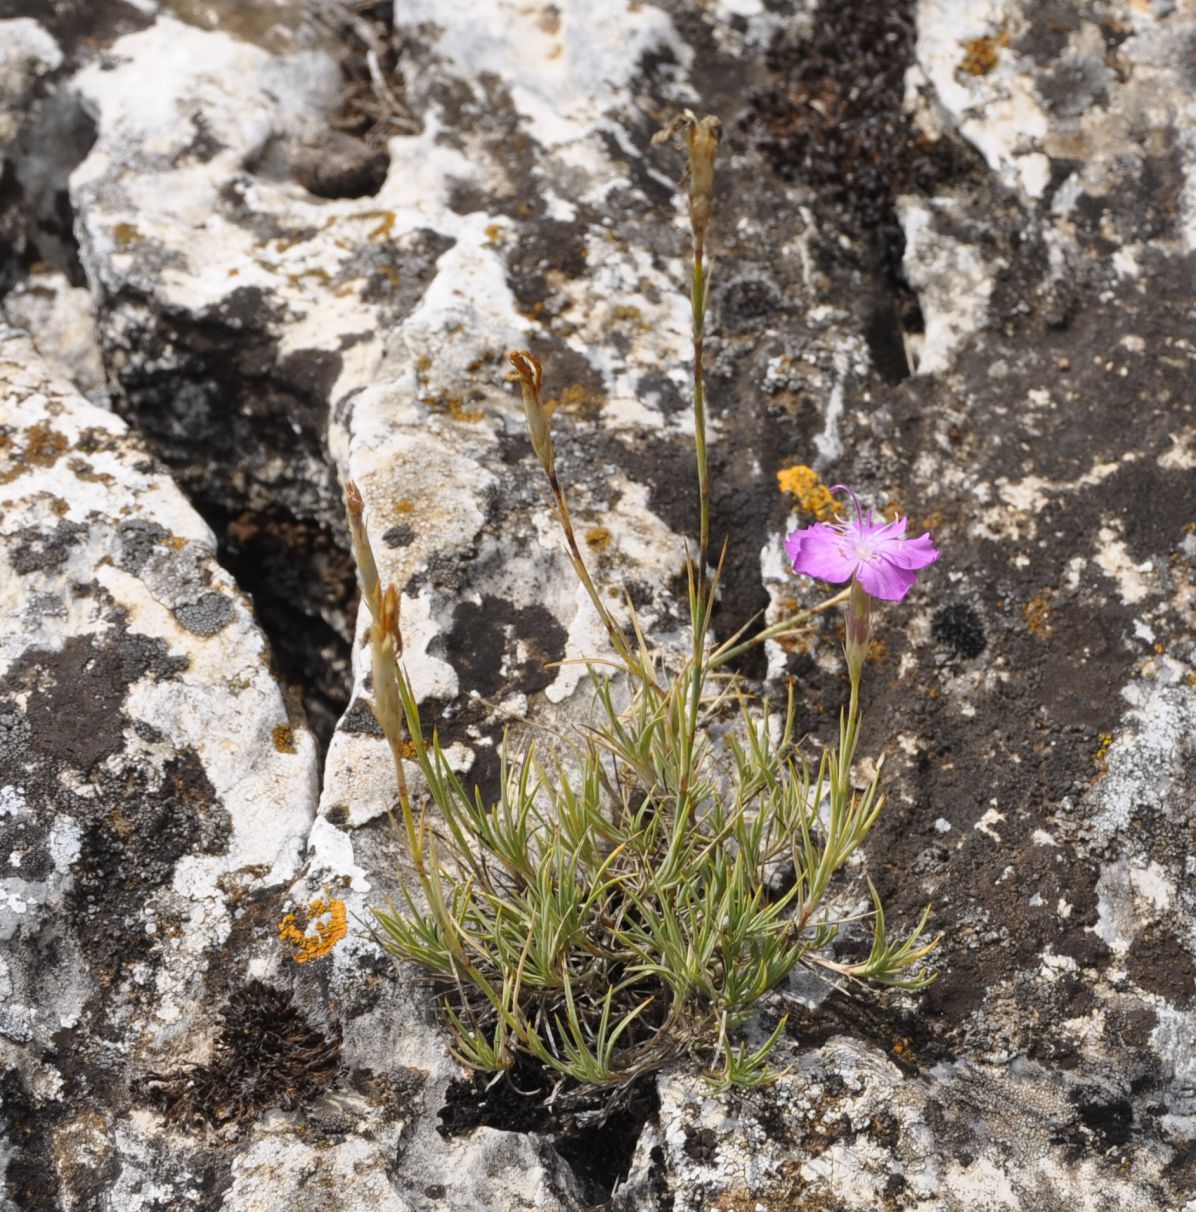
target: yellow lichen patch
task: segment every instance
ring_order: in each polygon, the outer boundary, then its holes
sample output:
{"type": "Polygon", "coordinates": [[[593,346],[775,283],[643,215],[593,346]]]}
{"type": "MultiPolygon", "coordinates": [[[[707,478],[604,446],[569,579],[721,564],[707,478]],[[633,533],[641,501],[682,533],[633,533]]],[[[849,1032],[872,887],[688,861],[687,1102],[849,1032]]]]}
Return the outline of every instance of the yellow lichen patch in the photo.
{"type": "Polygon", "coordinates": [[[1022,612],[1027,628],[1031,634],[1040,639],[1045,639],[1049,637],[1052,629],[1051,622],[1051,608],[1045,593],[1041,593],[1022,605],[1022,612]]]}
{"type": "Polygon", "coordinates": [[[613,308],[611,315],[615,321],[627,323],[645,332],[650,330],[650,326],[644,317],[640,308],[633,305],[620,305],[613,308]]]}
{"type": "Polygon", "coordinates": [[[585,534],[585,541],[590,548],[598,552],[602,552],[609,546],[612,536],[609,529],[600,525],[589,528],[585,534]]]}
{"type": "Polygon", "coordinates": [[[602,394],[591,391],[577,384],[564,387],[558,396],[545,401],[545,408],[550,414],[558,407],[566,413],[573,415],[589,415],[597,412],[605,405],[606,399],[602,394]]]}
{"type": "Polygon", "coordinates": [[[121,222],[114,225],[112,231],[113,237],[118,247],[123,250],[128,248],[142,238],[140,231],[133,223],[121,222]]]}
{"type": "Polygon", "coordinates": [[[327,271],[319,267],[313,267],[299,272],[287,275],[288,282],[295,287],[299,287],[304,278],[313,278],[319,285],[326,286],[330,284],[331,278],[327,271]]]}
{"type": "Polygon", "coordinates": [[[297,753],[293,728],[289,725],[278,725],[272,731],[272,738],[275,749],[282,753],[293,754],[297,753]]]}
{"type": "Polygon", "coordinates": [[[377,226],[370,229],[367,234],[367,239],[372,241],[384,239],[390,236],[396,220],[396,216],[394,210],[372,209],[344,216],[345,219],[366,220],[378,220],[377,226]]]}
{"type": "Polygon", "coordinates": [[[484,419],[484,411],[480,409],[469,407],[460,396],[450,396],[447,402],[449,414],[456,420],[469,423],[475,423],[484,419]]]}
{"type": "Polygon", "coordinates": [[[1105,732],[1099,735],[1099,746],[1093,756],[1094,763],[1096,764],[1101,775],[1108,772],[1107,754],[1114,741],[1114,734],[1105,732]]]}
{"type": "Polygon", "coordinates": [[[998,49],[1009,45],[1009,36],[1002,31],[1001,35],[976,38],[963,43],[964,57],[959,66],[960,72],[977,77],[986,75],[994,69],[998,60],[998,49]]]}
{"type": "Polygon", "coordinates": [[[5,461],[11,460],[11,466],[0,472],[0,483],[10,482],[33,466],[51,467],[70,445],[66,436],[52,429],[46,420],[34,424],[24,431],[24,448],[5,450],[5,461]]]}
{"type": "Polygon", "coordinates": [[[347,933],[347,911],[344,901],[334,897],[320,897],[313,900],[301,914],[287,913],[278,924],[279,939],[295,948],[294,961],[301,964],[326,956],[347,933]],[[306,920],[302,929],[297,920],[302,915],[306,920]]]}
{"type": "Polygon", "coordinates": [[[792,465],[777,472],[778,485],[781,491],[793,496],[802,510],[822,520],[829,520],[834,515],[835,503],[831,493],[814,470],[806,465],[792,465]]]}
{"type": "Polygon", "coordinates": [[[484,230],[486,241],[490,245],[497,245],[500,240],[502,232],[502,227],[497,223],[490,223],[484,230]]]}
{"type": "Polygon", "coordinates": [[[404,497],[395,503],[393,511],[397,514],[412,514],[415,510],[415,506],[413,501],[409,498],[404,497]]]}

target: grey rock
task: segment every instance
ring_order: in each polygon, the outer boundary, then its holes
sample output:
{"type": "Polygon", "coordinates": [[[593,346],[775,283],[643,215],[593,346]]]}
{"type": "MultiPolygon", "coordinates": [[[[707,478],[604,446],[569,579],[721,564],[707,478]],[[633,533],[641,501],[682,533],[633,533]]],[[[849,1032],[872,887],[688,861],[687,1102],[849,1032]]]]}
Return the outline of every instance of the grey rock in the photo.
{"type": "MultiPolygon", "coordinates": [[[[1193,494],[1193,111],[1188,15],[1128,3],[1041,20],[1030,2],[859,6],[850,38],[819,39],[837,11],[753,3],[560,5],[403,0],[395,16],[411,125],[371,156],[342,142],[337,48],[297,38],[298,6],[280,6],[277,34],[228,9],[215,30],[162,14],[63,83],[95,122],[95,142],[71,175],[71,200],[113,405],[225,534],[286,552],[251,589],[326,628],[309,641],[354,704],[331,737],[318,789],[311,737],[286,715],[245,600],[213,559],[214,539],[118,421],[48,382],[23,339],[6,335],[16,474],[4,492],[5,629],[0,755],[21,778],[0,793],[0,826],[33,832],[3,886],[0,929],[11,934],[8,1101],[37,1131],[9,1137],[9,1175],[51,1175],[67,1207],[209,1198],[211,1207],[611,1207],[1183,1208],[1192,1188],[1196,907],[1191,898],[1193,494]],[[588,711],[575,658],[603,651],[603,637],[563,558],[502,357],[525,344],[543,355],[562,472],[600,582],[629,584],[648,628],[676,640],[681,537],[695,528],[686,407],[685,225],[674,186],[679,164],[647,143],[654,128],[700,91],[725,117],[709,353],[716,534],[732,542],[718,631],[816,593],[784,568],[780,535],[811,518],[776,489],[775,472],[800,463],[931,526],[945,556],[903,604],[880,617],[885,649],[867,684],[871,752],[887,749],[888,806],[860,861],[902,923],[933,901],[941,979],[924,997],[850,997],[793,984],[770,997],[760,1025],[790,1015],[774,1088],[718,1098],[692,1073],[662,1074],[638,1145],[595,1180],[555,1151],[602,1138],[559,1113],[532,1132],[501,1132],[501,1112],[442,1137],[439,1114],[465,1097],[426,989],[392,967],[360,924],[320,955],[311,919],[361,922],[394,892],[404,850],[387,828],[394,774],[367,707],[363,618],[351,630],[337,483],[357,480],[384,577],[401,587],[409,672],[458,769],[488,785],[499,731],[565,730],[588,711]],[[286,991],[311,1028],[339,1032],[344,1070],[301,1105],[185,1133],[127,1092],[135,1075],[211,1072],[221,1054],[219,1016],[252,977],[286,991]],[[120,781],[122,813],[151,814],[166,790],[186,811],[134,817],[138,848],[96,806],[120,781]],[[65,1030],[84,1074],[64,1073],[50,1045],[65,1030]],[[294,955],[276,937],[287,912],[307,940],[294,955]],[[64,963],[39,968],[31,939],[59,947],[64,963]]],[[[798,678],[801,731],[824,739],[842,694],[839,646],[830,620],[799,654],[773,645],[744,672],[775,687],[798,678]]]]}

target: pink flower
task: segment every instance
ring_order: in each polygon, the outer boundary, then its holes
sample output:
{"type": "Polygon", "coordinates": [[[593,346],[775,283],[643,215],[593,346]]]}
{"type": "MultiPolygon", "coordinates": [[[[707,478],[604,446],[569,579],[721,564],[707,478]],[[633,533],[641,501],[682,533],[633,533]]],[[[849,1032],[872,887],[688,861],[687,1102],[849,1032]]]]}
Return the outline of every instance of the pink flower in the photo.
{"type": "Polygon", "coordinates": [[[808,528],[795,530],[785,539],[785,549],[795,571],[833,584],[855,580],[870,596],[891,601],[900,601],[917,580],[916,571],[938,560],[940,552],[932,544],[929,531],[914,540],[904,538],[908,518],[902,517],[892,522],[875,522],[871,509],[864,517],[856,493],[846,485],[834,485],[831,492],[846,491],[855,504],[856,520],[816,524],[808,528]]]}

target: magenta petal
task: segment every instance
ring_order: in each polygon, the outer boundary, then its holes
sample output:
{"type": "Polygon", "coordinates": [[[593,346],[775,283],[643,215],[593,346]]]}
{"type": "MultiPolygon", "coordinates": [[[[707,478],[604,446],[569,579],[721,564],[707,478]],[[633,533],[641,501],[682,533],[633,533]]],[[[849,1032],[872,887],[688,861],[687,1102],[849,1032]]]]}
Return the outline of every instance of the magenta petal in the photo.
{"type": "Polygon", "coordinates": [[[833,583],[843,582],[851,579],[859,562],[858,557],[853,554],[847,541],[839,531],[826,524],[819,523],[807,529],[793,531],[786,540],[785,549],[791,561],[794,571],[833,583]]]}
{"type": "Polygon", "coordinates": [[[857,574],[860,584],[870,596],[889,601],[900,601],[916,582],[916,573],[891,563],[882,555],[876,555],[868,561],[861,564],[857,574]]]}
{"type": "Polygon", "coordinates": [[[939,558],[940,552],[933,546],[929,532],[914,539],[890,541],[878,550],[881,557],[899,567],[906,569],[917,569],[927,566],[939,558]]]}

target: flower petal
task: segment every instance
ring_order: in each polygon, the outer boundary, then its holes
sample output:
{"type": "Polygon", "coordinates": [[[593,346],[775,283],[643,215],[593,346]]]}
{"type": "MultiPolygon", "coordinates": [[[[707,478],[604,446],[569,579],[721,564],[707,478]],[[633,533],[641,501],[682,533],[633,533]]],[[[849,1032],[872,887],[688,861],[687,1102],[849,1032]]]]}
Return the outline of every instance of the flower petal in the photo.
{"type": "Polygon", "coordinates": [[[933,546],[930,534],[927,532],[915,539],[879,539],[876,545],[877,554],[882,558],[899,567],[906,569],[920,569],[939,559],[940,551],[933,546]]]}
{"type": "Polygon", "coordinates": [[[849,581],[855,573],[859,561],[846,537],[837,529],[821,522],[807,529],[794,530],[787,538],[784,545],[794,571],[833,583],[849,581]]]}
{"type": "Polygon", "coordinates": [[[872,596],[883,600],[900,601],[917,581],[915,571],[903,568],[891,562],[882,554],[877,553],[860,565],[857,575],[860,585],[872,596]]]}

